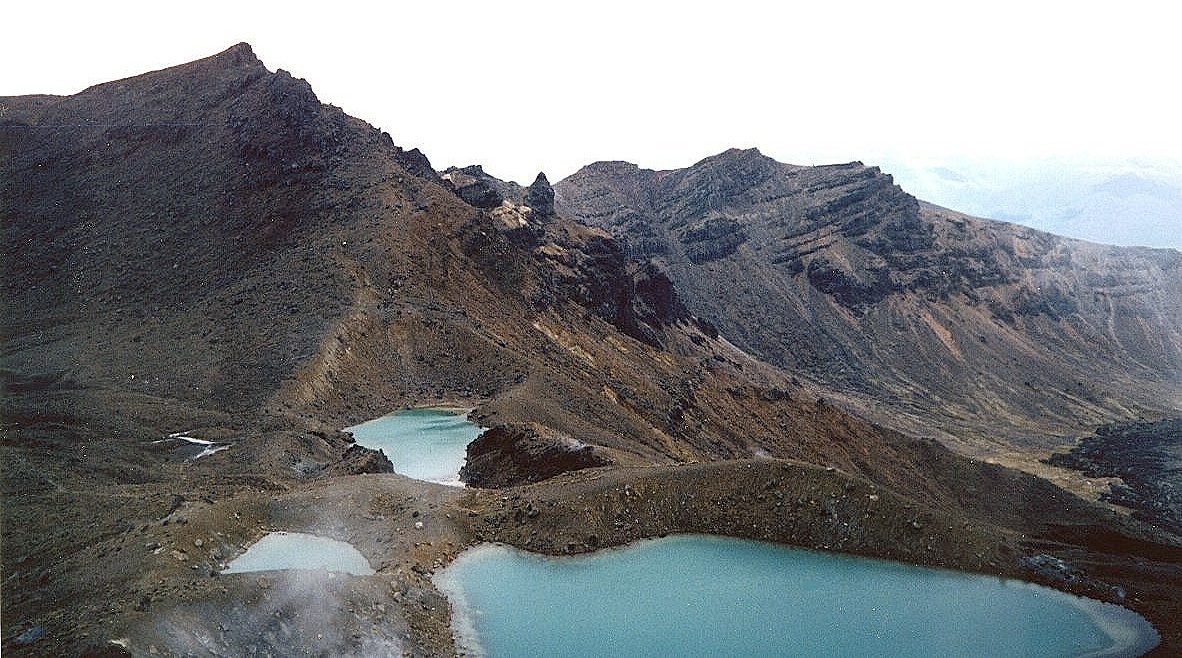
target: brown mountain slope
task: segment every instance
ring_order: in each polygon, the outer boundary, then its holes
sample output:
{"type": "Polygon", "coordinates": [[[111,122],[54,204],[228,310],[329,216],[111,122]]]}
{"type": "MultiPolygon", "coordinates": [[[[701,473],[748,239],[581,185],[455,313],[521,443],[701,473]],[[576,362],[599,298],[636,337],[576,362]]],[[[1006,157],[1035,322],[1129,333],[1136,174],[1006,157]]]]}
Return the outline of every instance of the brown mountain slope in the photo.
{"type": "MultiPolygon", "coordinates": [[[[1033,553],[1078,551],[1081,577],[1058,586],[1107,593],[1119,582],[1160,626],[1176,609],[1171,539],[1024,474],[962,458],[935,444],[883,429],[818,399],[784,372],[732,346],[690,313],[673,284],[651,263],[631,260],[609,233],[550,212],[551,187],[542,177],[525,191],[501,186],[499,203],[455,171],[440,177],[418,151],[404,151],[377,129],[319,102],[305,82],[267,70],[244,44],[202,61],[94,87],[72,97],[10,97],[0,133],[0,220],[3,232],[2,459],[4,651],[16,655],[75,655],[117,638],[135,654],[189,654],[212,632],[221,653],[283,652],[285,637],[330,655],[363,654],[351,629],[383,624],[380,636],[417,655],[450,651],[446,606],[424,574],[482,535],[527,542],[496,509],[477,517],[473,509],[515,501],[528,487],[470,496],[389,473],[389,463],[354,447],[336,428],[404,406],[442,402],[471,404],[484,425],[500,428],[472,456],[512,484],[553,472],[504,470],[505,463],[587,445],[590,482],[709,482],[718,492],[670,528],[647,522],[619,540],[680,529],[737,532],[712,520],[738,510],[770,523],[771,502],[749,500],[767,468],[808,474],[789,493],[851,499],[858,488],[883,488],[884,513],[863,518],[858,504],[833,507],[858,516],[858,551],[996,573],[1048,579],[1021,560],[1033,553]],[[292,614],[271,580],[210,574],[268,529],[316,532],[355,541],[380,573],[363,583],[324,585],[323,607],[345,617],[321,639],[319,620],[292,614]],[[186,430],[230,447],[198,460],[158,438],[186,430]],[[1118,568],[1090,571],[1100,551],[1111,551],[1118,568]],[[1090,527],[1104,529],[1103,542],[1083,536],[1090,527]],[[968,523],[980,530],[963,537],[953,529],[968,523]],[[418,536],[410,518],[427,524],[418,536]],[[718,462],[709,470],[686,462],[718,462]]],[[[539,523],[544,542],[582,530],[576,518],[557,514],[539,523]]],[[[561,482],[538,489],[562,504],[583,506],[561,482]]],[[[795,528],[815,522],[816,508],[785,510],[795,528]]],[[[831,547],[831,531],[767,534],[767,538],[813,537],[831,547]]],[[[616,489],[595,485],[587,495],[614,497],[616,489]]]]}
{"type": "Polygon", "coordinates": [[[362,206],[348,188],[381,186],[388,204],[410,204],[422,185],[397,166],[401,153],[376,131],[318,102],[308,85],[282,72],[270,74],[245,46],[207,60],[92,88],[69,98],[8,99],[11,110],[3,135],[8,160],[0,183],[5,200],[6,300],[10,306],[8,335],[29,340],[6,352],[6,365],[18,371],[59,371],[72,380],[235,409],[255,408],[273,392],[277,380],[317,349],[320,336],[352,304],[349,246],[341,236],[364,221],[377,199],[362,206]]]}
{"type": "Polygon", "coordinates": [[[874,420],[913,431],[934,432],[972,452],[990,452],[993,438],[1034,446],[1054,444],[1095,424],[1132,417],[1176,414],[1182,407],[1182,255],[1175,251],[1111,247],[1062,238],[1013,225],[970,217],[916,201],[875,168],[856,163],[819,167],[784,165],[753,151],[731,150],[682,170],[656,172],[618,161],[593,164],[555,185],[560,211],[612,232],[635,260],[656,259],[674,281],[688,309],[714,324],[737,346],[790,370],[799,371],[838,391],[854,393],[853,403],[874,420]]]}

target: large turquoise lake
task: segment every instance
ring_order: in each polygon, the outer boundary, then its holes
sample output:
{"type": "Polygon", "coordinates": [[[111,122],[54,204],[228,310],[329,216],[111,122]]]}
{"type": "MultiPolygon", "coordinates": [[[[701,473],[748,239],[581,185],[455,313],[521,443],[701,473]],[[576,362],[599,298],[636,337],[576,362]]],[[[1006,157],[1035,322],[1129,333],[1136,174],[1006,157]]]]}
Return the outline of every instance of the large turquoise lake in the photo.
{"type": "Polygon", "coordinates": [[[468,550],[434,578],[453,604],[454,629],[463,649],[471,654],[490,656],[1136,656],[1157,644],[1157,634],[1143,618],[1123,608],[1016,581],[801,550],[774,544],[710,536],[680,535],[578,557],[545,557],[502,546],[486,545],[468,550]]]}
{"type": "Polygon", "coordinates": [[[417,479],[458,486],[462,486],[458,474],[465,461],[467,445],[483,431],[480,427],[468,421],[463,412],[437,409],[412,409],[394,413],[345,429],[353,434],[357,444],[370,449],[381,449],[391,461],[396,472],[417,479]]]}

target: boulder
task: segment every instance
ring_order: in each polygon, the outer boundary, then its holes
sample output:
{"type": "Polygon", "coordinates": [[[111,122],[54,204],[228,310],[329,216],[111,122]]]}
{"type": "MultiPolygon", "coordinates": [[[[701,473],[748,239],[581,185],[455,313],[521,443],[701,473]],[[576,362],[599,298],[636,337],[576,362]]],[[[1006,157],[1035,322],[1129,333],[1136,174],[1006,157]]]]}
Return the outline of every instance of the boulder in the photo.
{"type": "Polygon", "coordinates": [[[466,462],[459,472],[460,479],[471,486],[486,488],[498,488],[535,482],[566,472],[611,464],[610,460],[598,452],[595,447],[549,429],[535,423],[496,426],[486,431],[468,445],[466,462]]]}

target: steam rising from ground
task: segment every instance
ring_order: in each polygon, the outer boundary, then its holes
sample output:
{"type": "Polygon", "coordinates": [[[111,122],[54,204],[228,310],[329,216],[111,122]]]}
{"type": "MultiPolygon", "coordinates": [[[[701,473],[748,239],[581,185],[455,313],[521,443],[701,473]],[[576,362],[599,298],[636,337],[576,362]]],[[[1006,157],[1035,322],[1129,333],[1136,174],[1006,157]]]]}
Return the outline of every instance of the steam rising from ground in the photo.
{"type": "MultiPolygon", "coordinates": [[[[348,656],[372,656],[401,655],[408,626],[393,595],[396,588],[390,578],[379,576],[360,578],[323,571],[291,570],[251,574],[237,574],[220,578],[227,593],[218,600],[179,606],[158,616],[148,634],[152,641],[164,644],[167,652],[182,655],[244,655],[281,656],[306,654],[348,656]]],[[[139,646],[134,649],[150,652],[150,646],[139,646]]]]}

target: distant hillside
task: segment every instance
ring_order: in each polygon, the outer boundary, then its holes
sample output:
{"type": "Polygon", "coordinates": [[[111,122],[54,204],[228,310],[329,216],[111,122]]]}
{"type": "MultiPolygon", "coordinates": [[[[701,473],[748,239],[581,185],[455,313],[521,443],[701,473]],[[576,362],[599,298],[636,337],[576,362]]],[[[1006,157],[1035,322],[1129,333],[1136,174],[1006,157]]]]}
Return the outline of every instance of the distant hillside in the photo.
{"type": "Polygon", "coordinates": [[[863,399],[862,408],[877,421],[918,431],[947,432],[979,447],[996,437],[1043,446],[1090,425],[1147,414],[1170,414],[1182,409],[1182,252],[1111,247],[1057,237],[1011,224],[974,218],[917,201],[877,169],[857,163],[806,168],[778,163],[754,151],[732,150],[680,170],[653,172],[620,161],[592,164],[556,185],[559,210],[617,236],[633,259],[655,259],[670,274],[690,311],[715,324],[726,338],[753,354],[863,399]]]}

